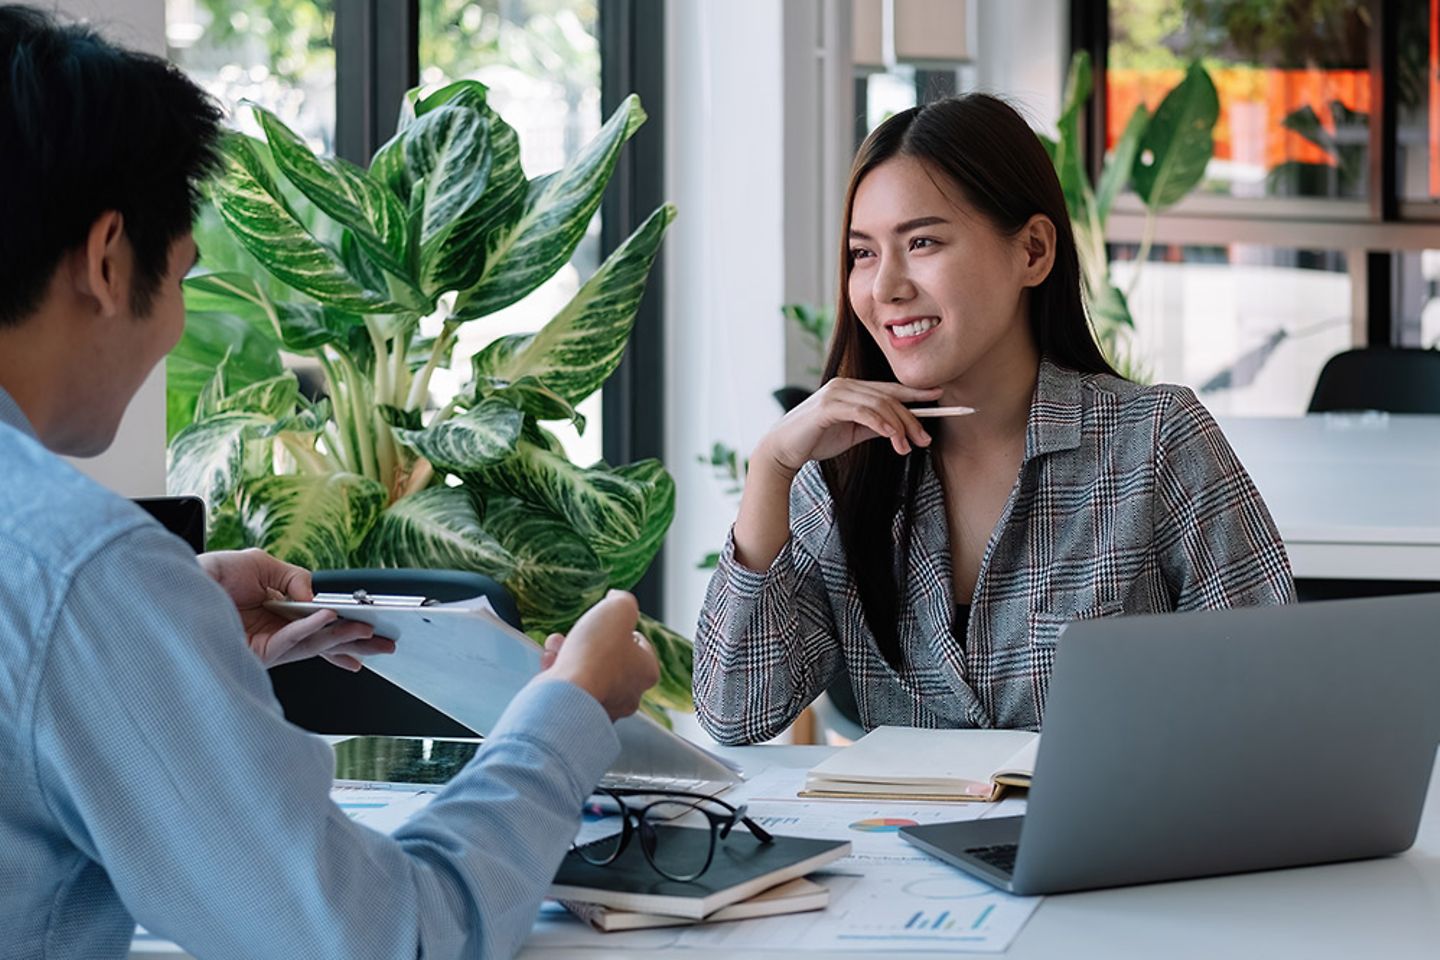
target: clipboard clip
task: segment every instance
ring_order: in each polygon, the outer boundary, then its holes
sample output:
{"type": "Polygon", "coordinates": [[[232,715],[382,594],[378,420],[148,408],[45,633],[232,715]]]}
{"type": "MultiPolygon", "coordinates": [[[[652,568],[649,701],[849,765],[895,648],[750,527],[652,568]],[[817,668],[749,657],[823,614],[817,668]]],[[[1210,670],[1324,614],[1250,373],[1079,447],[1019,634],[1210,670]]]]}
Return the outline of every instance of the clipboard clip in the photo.
{"type": "Polygon", "coordinates": [[[433,598],[415,596],[372,594],[362,588],[349,593],[320,593],[315,595],[314,602],[318,604],[413,608],[439,605],[440,601],[433,598]]]}

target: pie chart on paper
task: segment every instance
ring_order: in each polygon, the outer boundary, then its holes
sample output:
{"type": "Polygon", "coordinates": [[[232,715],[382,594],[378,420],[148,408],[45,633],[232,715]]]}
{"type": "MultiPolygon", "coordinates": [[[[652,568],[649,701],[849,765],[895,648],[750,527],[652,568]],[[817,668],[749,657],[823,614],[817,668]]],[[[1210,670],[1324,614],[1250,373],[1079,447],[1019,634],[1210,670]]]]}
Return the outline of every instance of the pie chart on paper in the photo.
{"type": "Polygon", "coordinates": [[[915,820],[901,818],[871,818],[857,821],[849,825],[850,829],[858,832],[875,833],[893,833],[904,827],[918,825],[915,820]]]}

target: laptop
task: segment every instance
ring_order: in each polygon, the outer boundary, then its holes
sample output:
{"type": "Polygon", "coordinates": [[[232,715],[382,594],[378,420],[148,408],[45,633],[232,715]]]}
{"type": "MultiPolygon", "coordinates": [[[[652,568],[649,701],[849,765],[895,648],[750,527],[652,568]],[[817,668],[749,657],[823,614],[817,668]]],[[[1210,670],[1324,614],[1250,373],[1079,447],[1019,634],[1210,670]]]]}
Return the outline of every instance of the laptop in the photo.
{"type": "Polygon", "coordinates": [[[1076,622],[1062,628],[1026,815],[901,828],[903,839],[993,885],[1018,894],[1043,894],[1375,857],[1406,851],[1415,839],[1440,737],[1440,593],[1076,622]]]}

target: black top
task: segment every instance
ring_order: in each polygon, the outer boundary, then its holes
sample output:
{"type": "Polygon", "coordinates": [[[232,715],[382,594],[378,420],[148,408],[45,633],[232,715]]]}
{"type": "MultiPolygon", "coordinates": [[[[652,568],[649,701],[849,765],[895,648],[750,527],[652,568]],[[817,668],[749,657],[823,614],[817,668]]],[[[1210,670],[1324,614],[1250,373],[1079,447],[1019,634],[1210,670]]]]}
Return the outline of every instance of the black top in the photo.
{"type": "Polygon", "coordinates": [[[952,620],[951,631],[961,650],[965,651],[968,631],[968,621],[970,610],[970,604],[956,604],[954,619],[952,620]]]}

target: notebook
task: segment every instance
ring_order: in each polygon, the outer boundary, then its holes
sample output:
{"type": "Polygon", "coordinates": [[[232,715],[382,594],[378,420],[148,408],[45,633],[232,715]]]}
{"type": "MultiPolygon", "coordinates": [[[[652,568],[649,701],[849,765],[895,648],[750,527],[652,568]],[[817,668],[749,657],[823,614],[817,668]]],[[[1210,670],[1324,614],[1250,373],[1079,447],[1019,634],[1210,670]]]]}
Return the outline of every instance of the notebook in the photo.
{"type": "Polygon", "coordinates": [[[1016,730],[936,729],[882,725],[810,770],[800,796],[822,798],[877,798],[922,801],[997,801],[1006,786],[1028,787],[1034,767],[1040,734],[1016,730]]]}
{"type": "MultiPolygon", "coordinates": [[[[762,844],[739,829],[718,842],[710,868],[696,880],[685,882],[672,881],[657,873],[645,857],[637,836],[614,862],[603,866],[590,864],[575,850],[565,856],[547,896],[560,901],[572,900],[640,913],[650,913],[698,920],[784,882],[805,875],[849,854],[852,846],[848,841],[776,836],[773,843],[762,844]]],[[[696,856],[703,858],[710,831],[703,828],[663,825],[656,827],[657,847],[669,850],[678,862],[693,860],[675,852],[678,844],[699,848],[696,856]]]]}
{"type": "Polygon", "coordinates": [[[722,907],[702,920],[649,913],[632,912],[595,904],[570,900],[560,901],[567,910],[599,931],[606,932],[719,922],[820,910],[828,906],[829,890],[825,886],[803,878],[796,878],[773,887],[747,899],[722,907]]]}

